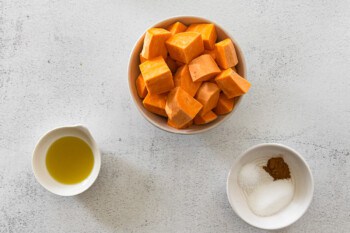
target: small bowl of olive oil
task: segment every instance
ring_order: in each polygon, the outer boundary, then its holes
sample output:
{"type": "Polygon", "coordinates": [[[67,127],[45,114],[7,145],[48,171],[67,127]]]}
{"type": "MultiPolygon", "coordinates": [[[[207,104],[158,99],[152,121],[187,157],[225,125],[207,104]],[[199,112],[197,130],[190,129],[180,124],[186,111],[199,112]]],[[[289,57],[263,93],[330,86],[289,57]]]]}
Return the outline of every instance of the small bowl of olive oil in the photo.
{"type": "Polygon", "coordinates": [[[55,194],[63,196],[72,196],[83,192],[89,188],[94,182],[99,174],[101,163],[101,157],[100,152],[96,143],[88,129],[83,126],[67,126],[54,129],[43,136],[39,141],[34,150],[32,161],[32,165],[35,177],[40,184],[49,191],[55,194]]]}

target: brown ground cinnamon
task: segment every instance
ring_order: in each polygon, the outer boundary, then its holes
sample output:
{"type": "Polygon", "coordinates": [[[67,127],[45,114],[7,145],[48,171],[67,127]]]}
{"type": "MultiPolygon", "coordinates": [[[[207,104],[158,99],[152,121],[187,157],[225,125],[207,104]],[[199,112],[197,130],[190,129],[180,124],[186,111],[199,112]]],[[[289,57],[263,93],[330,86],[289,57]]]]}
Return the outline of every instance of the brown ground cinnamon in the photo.
{"type": "Polygon", "coordinates": [[[286,179],[291,178],[289,169],[288,164],[285,163],[282,157],[274,157],[270,159],[269,159],[266,166],[263,166],[263,169],[271,175],[274,179],[275,180],[282,179],[286,179]]]}

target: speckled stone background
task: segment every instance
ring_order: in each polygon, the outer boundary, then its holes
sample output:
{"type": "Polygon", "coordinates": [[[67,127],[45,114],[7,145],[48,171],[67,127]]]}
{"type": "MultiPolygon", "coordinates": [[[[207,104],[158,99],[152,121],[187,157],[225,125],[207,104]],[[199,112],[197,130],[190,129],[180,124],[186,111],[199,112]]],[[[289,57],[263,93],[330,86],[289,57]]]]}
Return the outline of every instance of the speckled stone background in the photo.
{"type": "Polygon", "coordinates": [[[346,0],[332,1],[275,1],[269,0],[243,1],[137,1],[97,0],[75,1],[43,0],[0,0],[0,232],[261,232],[242,221],[232,210],[226,198],[225,184],[228,171],[237,156],[249,147],[261,142],[280,142],[292,147],[302,153],[312,169],[315,182],[314,200],[308,212],[296,223],[281,232],[350,232],[350,2],[346,0]],[[170,134],[157,129],[143,119],[133,104],[128,92],[127,73],[128,57],[134,43],[147,27],[166,17],[193,14],[214,20],[234,35],[244,51],[248,67],[248,78],[254,85],[237,112],[226,122],[215,129],[201,135],[185,136],[170,134]],[[55,127],[80,123],[90,128],[103,153],[102,170],[96,183],[86,192],[75,197],[59,197],[48,192],[36,182],[31,169],[31,155],[37,140],[47,131],[55,127]]]}

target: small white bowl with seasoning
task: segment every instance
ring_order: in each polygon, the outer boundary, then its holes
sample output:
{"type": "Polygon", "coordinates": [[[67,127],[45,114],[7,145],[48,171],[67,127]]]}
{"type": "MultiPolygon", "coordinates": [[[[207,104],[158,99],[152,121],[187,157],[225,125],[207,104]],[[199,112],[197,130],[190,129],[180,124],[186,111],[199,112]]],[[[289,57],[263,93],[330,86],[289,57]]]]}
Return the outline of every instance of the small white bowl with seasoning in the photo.
{"type": "Polygon", "coordinates": [[[306,162],[300,154],[294,150],[284,145],[273,143],[263,143],[255,146],[249,149],[239,156],[231,168],[227,180],[227,194],[229,202],[236,214],[246,222],[251,225],[258,228],[268,230],[277,230],[288,226],[294,223],[305,213],[312,201],[314,186],[312,174],[310,169],[306,162]]]}
{"type": "Polygon", "coordinates": [[[71,196],[79,194],[88,189],[94,182],[99,174],[101,163],[101,157],[99,149],[89,130],[85,127],[80,125],[75,126],[67,126],[54,129],[45,134],[38,142],[34,150],[32,160],[32,166],[34,174],[37,180],[44,188],[53,193],[62,196],[71,196]]]}

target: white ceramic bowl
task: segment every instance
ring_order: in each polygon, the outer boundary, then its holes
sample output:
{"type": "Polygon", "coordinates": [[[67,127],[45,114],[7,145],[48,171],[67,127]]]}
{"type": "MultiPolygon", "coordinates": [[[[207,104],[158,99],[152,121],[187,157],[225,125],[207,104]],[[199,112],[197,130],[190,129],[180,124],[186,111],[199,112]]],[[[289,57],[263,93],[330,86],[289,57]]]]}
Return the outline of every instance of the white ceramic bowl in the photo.
{"type": "Polygon", "coordinates": [[[96,143],[88,129],[82,126],[68,126],[57,128],[45,134],[39,141],[35,148],[32,159],[32,166],[34,174],[38,182],[45,188],[49,191],[55,194],[63,196],[71,196],[76,195],[83,192],[89,188],[93,184],[97,177],[99,173],[101,164],[101,155],[96,143]],[[85,141],[89,145],[92,150],[94,158],[94,163],[93,168],[89,176],[83,181],[79,183],[70,185],[63,184],[56,181],[49,173],[46,166],[46,157],[47,151],[52,143],[60,138],[67,136],[72,136],[77,137],[85,141]]]}
{"type": "MultiPolygon", "coordinates": [[[[143,106],[142,101],[138,96],[135,84],[136,79],[140,73],[139,66],[140,63],[139,58],[143,45],[144,35],[142,35],[135,44],[130,56],[128,68],[128,75],[129,87],[132,98],[136,106],[143,116],[145,118],[154,125],[159,128],[166,131],[174,133],[183,134],[194,134],[204,132],[217,126],[229,117],[237,109],[242,97],[237,98],[234,110],[230,113],[226,115],[220,116],[213,122],[205,125],[194,125],[186,129],[176,129],[171,127],[167,125],[166,119],[150,112],[146,110],[143,106]]],[[[242,77],[246,78],[246,67],[244,58],[241,50],[238,44],[229,33],[224,30],[221,26],[216,23],[204,18],[192,16],[179,16],[166,19],[155,24],[149,27],[160,27],[164,28],[173,23],[179,21],[187,25],[194,23],[213,23],[216,27],[218,38],[218,40],[222,40],[228,38],[232,40],[235,46],[236,51],[239,62],[236,67],[237,71],[242,77]]]]}
{"type": "Polygon", "coordinates": [[[286,227],[298,220],[307,210],[312,200],[314,187],[312,174],[310,169],[306,162],[298,152],[284,145],[271,143],[267,143],[257,145],[249,149],[238,157],[236,161],[233,165],[228,175],[227,182],[227,191],[228,199],[235,213],[246,222],[255,227],[268,230],[274,230],[286,227]],[[261,217],[254,214],[250,209],[246,201],[246,199],[238,184],[238,175],[242,166],[255,160],[266,157],[267,158],[280,153],[289,167],[294,180],[295,190],[294,196],[291,203],[281,211],[274,215],[267,217],[261,217]]]}

